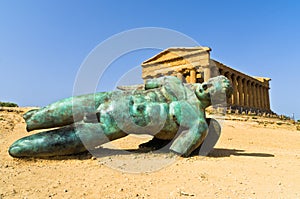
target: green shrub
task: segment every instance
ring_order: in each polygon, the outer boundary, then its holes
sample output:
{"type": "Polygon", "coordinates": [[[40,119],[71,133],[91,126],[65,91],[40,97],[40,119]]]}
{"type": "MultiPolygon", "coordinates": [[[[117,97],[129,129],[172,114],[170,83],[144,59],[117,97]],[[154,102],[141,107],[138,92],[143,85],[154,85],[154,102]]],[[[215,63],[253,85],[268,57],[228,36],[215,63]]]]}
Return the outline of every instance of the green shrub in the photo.
{"type": "Polygon", "coordinates": [[[0,102],[0,107],[18,107],[18,105],[14,103],[8,102],[0,102]]]}

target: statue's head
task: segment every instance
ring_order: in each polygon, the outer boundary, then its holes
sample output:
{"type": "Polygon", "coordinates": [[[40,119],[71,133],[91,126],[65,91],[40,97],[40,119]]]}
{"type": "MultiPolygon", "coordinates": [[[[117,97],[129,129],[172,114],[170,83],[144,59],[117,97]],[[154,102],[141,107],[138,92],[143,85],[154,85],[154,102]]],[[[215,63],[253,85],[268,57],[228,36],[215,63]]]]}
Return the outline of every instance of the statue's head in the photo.
{"type": "Polygon", "coordinates": [[[229,80],[224,76],[219,76],[211,78],[208,81],[198,85],[195,91],[196,95],[201,102],[203,106],[205,108],[213,104],[222,104],[226,103],[227,98],[228,98],[232,95],[233,91],[232,85],[231,84],[229,80]]]}

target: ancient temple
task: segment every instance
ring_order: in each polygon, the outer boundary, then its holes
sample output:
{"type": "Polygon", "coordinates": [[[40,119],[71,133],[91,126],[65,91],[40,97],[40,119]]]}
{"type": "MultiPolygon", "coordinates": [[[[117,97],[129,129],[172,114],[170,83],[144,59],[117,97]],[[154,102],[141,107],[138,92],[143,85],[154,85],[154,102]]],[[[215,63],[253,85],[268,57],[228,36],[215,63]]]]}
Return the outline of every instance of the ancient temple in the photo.
{"type": "Polygon", "coordinates": [[[210,53],[211,49],[207,47],[192,47],[184,48],[178,47],[180,48],[169,48],[163,51],[142,63],[142,78],[145,79],[169,75],[176,76],[185,82],[190,83],[202,82],[205,81],[211,77],[222,75],[226,76],[232,83],[234,90],[233,96],[229,99],[228,104],[230,108],[242,111],[244,110],[258,112],[271,112],[270,105],[269,88],[270,90],[269,84],[270,78],[260,77],[253,77],[243,73],[210,58],[210,53]]]}

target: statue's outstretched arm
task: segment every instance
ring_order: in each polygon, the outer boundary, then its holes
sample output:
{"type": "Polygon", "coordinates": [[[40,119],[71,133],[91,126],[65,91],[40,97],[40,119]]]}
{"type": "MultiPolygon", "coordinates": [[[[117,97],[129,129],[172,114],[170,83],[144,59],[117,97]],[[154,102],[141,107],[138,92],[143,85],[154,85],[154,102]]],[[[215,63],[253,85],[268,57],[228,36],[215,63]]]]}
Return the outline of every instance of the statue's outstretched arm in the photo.
{"type": "Polygon", "coordinates": [[[27,125],[27,130],[30,131],[38,129],[42,129],[58,127],[65,126],[73,123],[82,120],[85,114],[90,113],[95,113],[100,104],[109,99],[111,95],[110,92],[105,92],[101,93],[98,93],[79,96],[67,98],[62,100],[60,100],[45,107],[38,109],[32,110],[23,115],[27,125]]]}
{"type": "Polygon", "coordinates": [[[170,104],[170,109],[172,113],[175,117],[177,121],[180,126],[180,129],[183,129],[175,139],[170,148],[170,150],[174,152],[183,156],[189,156],[195,149],[201,145],[207,134],[208,130],[208,126],[205,117],[204,111],[199,109],[196,105],[192,104],[187,101],[177,101],[179,102],[174,102],[170,104]]]}
{"type": "Polygon", "coordinates": [[[128,91],[141,90],[145,90],[145,88],[144,84],[136,84],[138,85],[133,85],[121,86],[117,86],[117,89],[124,91],[128,91]]]}
{"type": "Polygon", "coordinates": [[[167,84],[182,84],[182,82],[177,78],[173,76],[165,76],[163,77],[162,77],[151,79],[146,80],[145,84],[145,88],[146,90],[149,89],[158,88],[166,85],[167,84]]]}

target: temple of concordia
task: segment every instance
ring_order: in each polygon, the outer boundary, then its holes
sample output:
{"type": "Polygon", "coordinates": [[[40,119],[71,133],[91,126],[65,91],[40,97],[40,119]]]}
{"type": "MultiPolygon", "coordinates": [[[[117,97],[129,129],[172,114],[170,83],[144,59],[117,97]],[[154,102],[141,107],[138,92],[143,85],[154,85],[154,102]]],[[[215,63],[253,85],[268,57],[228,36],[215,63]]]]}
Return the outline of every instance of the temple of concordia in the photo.
{"type": "Polygon", "coordinates": [[[207,47],[180,47],[176,48],[169,48],[163,51],[142,63],[142,78],[145,79],[163,76],[167,75],[176,76],[183,81],[187,83],[200,83],[218,75],[224,75],[231,81],[234,89],[234,93],[228,102],[228,108],[241,112],[245,111],[259,113],[257,112],[272,113],[270,108],[269,85],[270,78],[260,77],[252,77],[236,70],[210,58],[210,53],[211,49],[207,47]]]}

